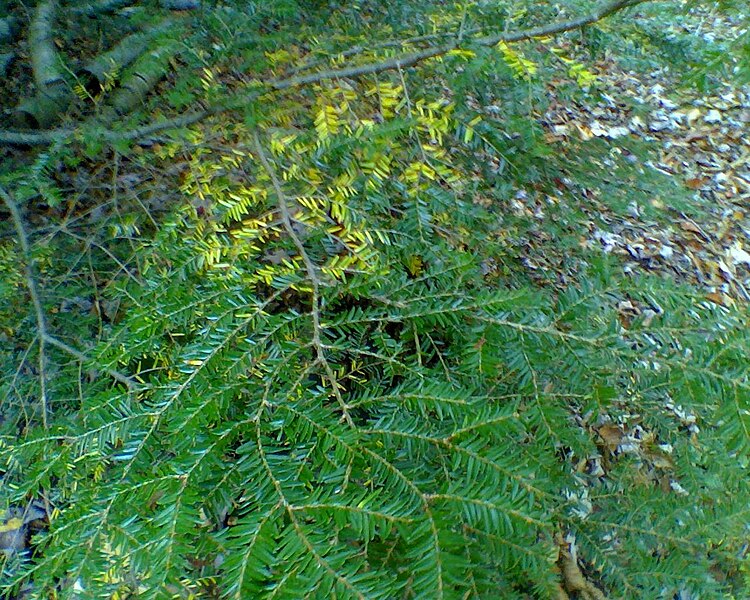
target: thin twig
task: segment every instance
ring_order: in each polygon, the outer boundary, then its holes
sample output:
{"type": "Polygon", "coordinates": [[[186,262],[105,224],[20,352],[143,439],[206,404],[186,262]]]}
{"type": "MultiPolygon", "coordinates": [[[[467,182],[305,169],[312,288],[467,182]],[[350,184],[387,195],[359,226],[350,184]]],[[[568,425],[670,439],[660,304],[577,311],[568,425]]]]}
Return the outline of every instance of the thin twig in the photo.
{"type": "Polygon", "coordinates": [[[38,360],[39,368],[40,396],[40,403],[42,414],[42,422],[45,430],[48,426],[47,418],[48,408],[46,372],[46,361],[45,344],[47,336],[47,325],[34,273],[33,259],[28,239],[20,211],[15,201],[4,188],[0,185],[0,196],[10,213],[24,258],[26,283],[32,302],[36,318],[39,347],[39,356],[38,360]]]}
{"type": "MultiPolygon", "coordinates": [[[[37,333],[39,349],[40,403],[42,407],[42,418],[45,429],[47,425],[48,401],[47,394],[46,365],[46,358],[45,345],[53,346],[69,354],[82,362],[89,362],[89,358],[83,353],[50,334],[48,329],[45,315],[34,270],[31,249],[20,211],[9,192],[0,185],[0,197],[10,212],[25,261],[25,277],[35,314],[37,325],[37,333]]],[[[97,367],[117,381],[126,385],[129,390],[143,389],[147,387],[114,369],[97,367]]]]}
{"type": "MultiPolygon", "coordinates": [[[[456,37],[461,38],[452,31],[446,31],[437,33],[417,36],[409,38],[394,40],[390,40],[374,44],[353,46],[345,50],[338,52],[332,51],[330,55],[318,58],[299,65],[287,72],[287,77],[298,74],[303,71],[309,70],[336,59],[350,58],[366,51],[371,51],[390,48],[402,48],[409,45],[419,44],[425,42],[434,42],[441,39],[456,37]]],[[[480,31],[477,27],[470,30],[461,32],[464,35],[471,34],[475,34],[480,31]]]]}
{"type": "Polygon", "coordinates": [[[323,329],[320,322],[320,292],[321,282],[317,274],[317,270],[295,230],[293,224],[293,220],[285,194],[278,178],[264,151],[257,132],[254,132],[254,143],[258,157],[264,169],[268,174],[277,197],[279,210],[285,229],[292,240],[300,255],[312,287],[311,310],[310,314],[313,322],[313,337],[312,342],[317,354],[317,362],[321,364],[343,414],[343,418],[349,425],[355,426],[349,412],[349,408],[342,395],[334,373],[326,357],[321,334],[323,329]]]}
{"type": "MultiPolygon", "coordinates": [[[[106,373],[118,382],[122,383],[132,391],[148,389],[150,386],[138,382],[117,370],[106,367],[97,366],[96,368],[106,373]]],[[[54,346],[72,356],[82,363],[90,362],[90,358],[80,351],[53,336],[47,334],[44,339],[49,345],[54,346]]]]}
{"type": "MultiPolygon", "coordinates": [[[[245,106],[265,93],[342,78],[354,78],[413,66],[428,59],[444,55],[460,47],[482,46],[490,47],[500,42],[516,42],[559,34],[595,23],[617,12],[651,0],[612,0],[584,16],[527,29],[505,32],[462,40],[458,39],[384,60],[268,81],[261,89],[244,90],[219,103],[204,109],[190,111],[176,117],[122,132],[111,131],[111,126],[101,126],[101,138],[106,142],[143,139],[161,131],[181,128],[198,122],[211,115],[218,114],[245,106]]],[[[81,134],[81,127],[49,130],[36,133],[0,130],[0,144],[13,145],[47,145],[57,141],[70,139],[81,134]]]]}

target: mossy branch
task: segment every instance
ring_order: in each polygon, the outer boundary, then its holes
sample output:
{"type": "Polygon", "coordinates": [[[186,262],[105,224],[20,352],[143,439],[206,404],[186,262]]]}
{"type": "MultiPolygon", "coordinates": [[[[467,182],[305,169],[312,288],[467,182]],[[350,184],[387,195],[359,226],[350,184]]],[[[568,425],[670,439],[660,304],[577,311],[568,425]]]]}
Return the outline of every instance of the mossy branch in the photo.
{"type": "Polygon", "coordinates": [[[58,68],[58,59],[53,39],[53,29],[57,8],[57,3],[51,0],[39,2],[29,29],[29,44],[31,52],[31,59],[34,78],[38,93],[46,93],[50,87],[62,84],[62,77],[58,68]]]}

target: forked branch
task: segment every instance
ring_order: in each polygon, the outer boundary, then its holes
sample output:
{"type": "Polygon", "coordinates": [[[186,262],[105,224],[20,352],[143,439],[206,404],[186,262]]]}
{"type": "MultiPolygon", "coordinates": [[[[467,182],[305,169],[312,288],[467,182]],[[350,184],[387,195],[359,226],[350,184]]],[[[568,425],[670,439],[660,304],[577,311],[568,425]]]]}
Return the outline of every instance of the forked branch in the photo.
{"type": "Polygon", "coordinates": [[[322,336],[323,328],[320,321],[320,292],[321,282],[315,265],[306,250],[303,243],[294,228],[291,214],[285,193],[272,165],[266,156],[257,132],[254,135],[254,145],[260,162],[270,179],[275,193],[284,228],[295,246],[303,262],[312,289],[311,308],[310,314],[313,323],[312,344],[316,352],[316,362],[321,365],[335,397],[342,411],[343,418],[348,424],[353,426],[353,422],[349,414],[349,407],[346,403],[341,393],[340,387],[333,370],[325,355],[322,336]]]}

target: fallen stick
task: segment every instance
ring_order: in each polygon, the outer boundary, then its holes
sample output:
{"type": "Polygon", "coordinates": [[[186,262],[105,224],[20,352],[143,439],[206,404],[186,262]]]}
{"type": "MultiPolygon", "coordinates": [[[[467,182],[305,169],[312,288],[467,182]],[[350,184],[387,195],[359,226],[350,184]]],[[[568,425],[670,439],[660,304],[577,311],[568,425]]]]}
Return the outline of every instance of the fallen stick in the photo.
{"type": "Polygon", "coordinates": [[[173,25],[173,21],[167,19],[143,31],[135,33],[125,37],[109,50],[99,55],[78,71],[77,75],[82,78],[87,89],[92,95],[100,92],[109,80],[121,74],[121,70],[140,57],[156,37],[173,25]]]}

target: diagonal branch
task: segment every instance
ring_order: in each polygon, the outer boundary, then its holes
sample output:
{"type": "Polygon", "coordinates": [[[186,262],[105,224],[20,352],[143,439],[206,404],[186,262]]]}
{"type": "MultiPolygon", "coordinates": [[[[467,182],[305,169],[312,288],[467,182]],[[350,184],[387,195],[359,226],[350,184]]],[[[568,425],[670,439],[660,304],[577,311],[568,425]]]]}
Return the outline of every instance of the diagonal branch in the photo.
{"type": "MultiPolygon", "coordinates": [[[[500,42],[515,42],[558,34],[590,25],[622,10],[651,0],[611,0],[585,15],[532,28],[499,33],[486,36],[454,40],[384,60],[268,81],[262,89],[240,92],[225,100],[205,109],[190,111],[176,117],[123,132],[112,131],[108,128],[101,133],[102,140],[111,142],[119,140],[134,140],[144,138],[161,131],[180,128],[196,123],[211,115],[229,111],[246,105],[263,94],[340,78],[354,78],[413,66],[428,59],[444,55],[455,49],[466,46],[478,46],[490,47],[500,42]]],[[[34,133],[0,130],[0,144],[45,145],[61,140],[69,139],[81,132],[81,128],[63,128],[34,133]]]]}
{"type": "Polygon", "coordinates": [[[602,6],[590,13],[580,17],[543,26],[471,39],[465,44],[459,39],[439,45],[429,47],[422,50],[399,56],[383,61],[313,73],[289,78],[271,84],[271,88],[279,90],[327,80],[361,76],[391,70],[398,70],[415,65],[428,59],[443,55],[465,45],[474,45],[490,47],[502,42],[518,42],[534,38],[550,36],[589,25],[621,10],[650,0],[616,0],[602,6]]]}
{"type": "MultiPolygon", "coordinates": [[[[131,391],[148,389],[150,386],[138,382],[124,374],[114,369],[98,366],[97,368],[104,372],[117,381],[123,384],[131,391]]],[[[55,337],[47,334],[44,339],[48,344],[57,348],[72,356],[82,363],[89,362],[90,358],[80,351],[55,337]]]]}

